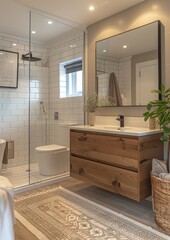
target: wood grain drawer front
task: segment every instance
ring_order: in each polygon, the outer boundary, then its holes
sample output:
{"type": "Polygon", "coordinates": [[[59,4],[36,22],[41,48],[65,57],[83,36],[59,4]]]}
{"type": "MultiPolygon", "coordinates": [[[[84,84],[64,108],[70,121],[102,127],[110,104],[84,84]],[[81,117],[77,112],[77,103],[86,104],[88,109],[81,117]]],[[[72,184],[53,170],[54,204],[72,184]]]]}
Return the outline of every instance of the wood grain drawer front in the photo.
{"type": "Polygon", "coordinates": [[[91,160],[98,160],[96,161],[107,163],[111,165],[123,166],[126,168],[137,171],[138,167],[138,140],[137,138],[133,138],[110,135],[100,134],[89,133],[85,132],[81,132],[71,131],[71,139],[70,144],[71,154],[75,155],[76,156],[87,158],[91,160]]]}
{"type": "Polygon", "coordinates": [[[84,181],[87,181],[96,185],[100,187],[108,190],[122,195],[138,201],[138,192],[137,190],[138,186],[137,181],[137,173],[127,170],[111,166],[110,166],[92,161],[85,160],[77,157],[71,156],[71,176],[74,177],[78,178],[84,181]]]}
{"type": "Polygon", "coordinates": [[[144,136],[139,139],[139,150],[140,154],[139,159],[140,162],[144,160],[156,158],[161,159],[163,159],[163,146],[164,146],[162,141],[160,141],[160,138],[162,134],[153,134],[155,135],[148,136],[144,136]]]}

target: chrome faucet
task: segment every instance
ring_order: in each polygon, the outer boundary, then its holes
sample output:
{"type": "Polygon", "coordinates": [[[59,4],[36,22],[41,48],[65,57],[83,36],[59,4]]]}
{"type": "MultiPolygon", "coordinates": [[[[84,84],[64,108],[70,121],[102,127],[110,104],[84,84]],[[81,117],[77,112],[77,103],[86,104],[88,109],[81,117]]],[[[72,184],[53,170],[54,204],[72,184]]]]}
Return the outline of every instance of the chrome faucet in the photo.
{"type": "Polygon", "coordinates": [[[120,121],[120,127],[124,127],[124,116],[122,115],[117,115],[119,116],[115,119],[119,121],[120,121]]]}

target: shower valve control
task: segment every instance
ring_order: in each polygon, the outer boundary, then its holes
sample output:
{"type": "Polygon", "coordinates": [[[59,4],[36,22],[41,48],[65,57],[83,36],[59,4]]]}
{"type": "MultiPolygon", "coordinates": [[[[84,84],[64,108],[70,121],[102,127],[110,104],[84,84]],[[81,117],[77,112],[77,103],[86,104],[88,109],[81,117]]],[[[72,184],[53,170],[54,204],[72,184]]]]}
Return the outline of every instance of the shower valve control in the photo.
{"type": "Polygon", "coordinates": [[[54,112],[54,120],[58,120],[58,112],[54,112]]]}

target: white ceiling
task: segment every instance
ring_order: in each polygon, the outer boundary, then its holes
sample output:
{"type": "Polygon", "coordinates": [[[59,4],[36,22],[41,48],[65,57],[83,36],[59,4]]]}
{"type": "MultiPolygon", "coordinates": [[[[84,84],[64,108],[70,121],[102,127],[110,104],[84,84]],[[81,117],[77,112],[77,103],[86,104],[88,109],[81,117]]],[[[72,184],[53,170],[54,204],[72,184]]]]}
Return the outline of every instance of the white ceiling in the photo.
{"type": "Polygon", "coordinates": [[[58,17],[65,19],[73,23],[75,23],[82,26],[86,26],[96,22],[114,14],[130,7],[143,1],[144,0],[16,0],[16,1],[29,7],[52,15],[58,17]],[[91,12],[87,9],[90,5],[94,5],[95,7],[95,11],[91,12]]]}
{"type": "MultiPolygon", "coordinates": [[[[28,37],[29,23],[29,10],[36,10],[42,12],[51,16],[62,23],[78,28],[83,29],[87,26],[103,19],[116,13],[126,9],[132,6],[144,1],[145,0],[0,0],[0,33],[4,33],[16,35],[20,37],[28,37]],[[89,5],[93,3],[95,9],[92,13],[88,9],[89,5]]],[[[42,33],[50,38],[50,31],[45,29],[45,28],[39,27],[42,31],[42,33]],[[44,34],[48,32],[48,34],[44,34]]],[[[54,30],[55,32],[59,32],[59,34],[63,34],[63,32],[54,30]]],[[[64,31],[68,30],[68,26],[64,31]]],[[[54,39],[54,33],[53,36],[54,39]]]]}

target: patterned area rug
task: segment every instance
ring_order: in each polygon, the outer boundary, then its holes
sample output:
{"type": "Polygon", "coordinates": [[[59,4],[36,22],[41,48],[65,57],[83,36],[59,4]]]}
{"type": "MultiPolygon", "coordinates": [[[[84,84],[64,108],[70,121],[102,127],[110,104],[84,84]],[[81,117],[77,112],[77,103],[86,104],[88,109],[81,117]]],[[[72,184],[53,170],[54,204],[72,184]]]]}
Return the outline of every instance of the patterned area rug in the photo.
{"type": "Polygon", "coordinates": [[[15,198],[15,217],[39,239],[44,240],[110,240],[157,240],[170,239],[169,237],[149,227],[135,221],[121,214],[119,214],[111,210],[84,198],[61,187],[54,187],[50,189],[38,191],[32,194],[24,194],[15,198]]]}

